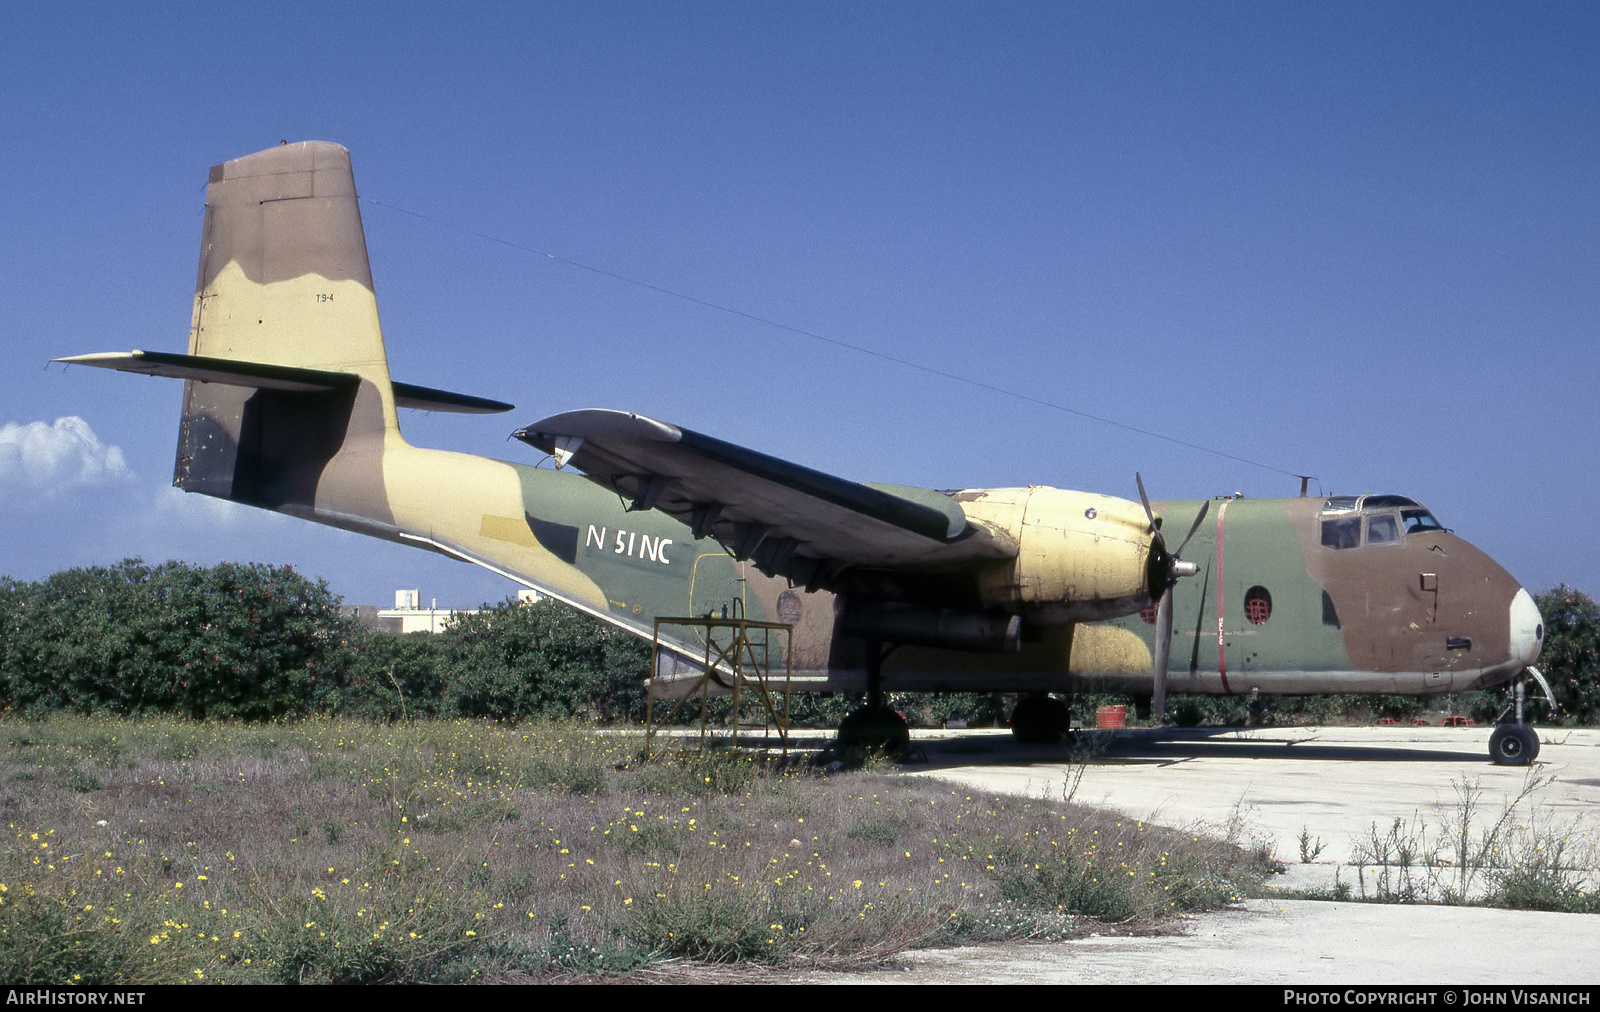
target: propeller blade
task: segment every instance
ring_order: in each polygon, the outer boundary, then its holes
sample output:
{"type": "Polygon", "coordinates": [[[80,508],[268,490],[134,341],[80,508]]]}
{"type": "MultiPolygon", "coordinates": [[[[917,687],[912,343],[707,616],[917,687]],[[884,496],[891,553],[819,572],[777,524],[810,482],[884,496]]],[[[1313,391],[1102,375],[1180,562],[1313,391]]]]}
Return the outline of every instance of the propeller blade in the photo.
{"type": "Polygon", "coordinates": [[[1173,578],[1170,567],[1174,557],[1168,552],[1166,542],[1161,530],[1157,524],[1140,474],[1136,472],[1136,481],[1142,505],[1152,532],[1152,560],[1158,560],[1161,571],[1159,578],[1153,575],[1151,589],[1152,598],[1162,583],[1170,583],[1173,578]]]}
{"type": "Polygon", "coordinates": [[[1152,530],[1157,538],[1161,538],[1160,530],[1156,525],[1151,506],[1140,474],[1136,471],[1136,483],[1140,494],[1141,502],[1152,530]]]}
{"type": "Polygon", "coordinates": [[[1153,688],[1151,710],[1152,721],[1157,724],[1163,723],[1167,690],[1167,677],[1170,654],[1173,618],[1173,590],[1170,583],[1157,606],[1155,629],[1155,647],[1153,663],[1153,688]]]}
{"type": "MultiPolygon", "coordinates": [[[[1151,712],[1153,721],[1158,724],[1163,723],[1166,702],[1168,669],[1170,658],[1174,607],[1173,602],[1174,587],[1180,575],[1191,575],[1196,571],[1194,566],[1180,561],[1181,553],[1198,530],[1209,510],[1209,499],[1203,503],[1188,532],[1176,551],[1170,553],[1164,588],[1157,606],[1154,634],[1153,681],[1151,712]]],[[[1153,512],[1140,474],[1136,472],[1136,481],[1143,506],[1153,532],[1153,546],[1165,553],[1166,543],[1160,529],[1156,527],[1153,512]]]]}
{"type": "Polygon", "coordinates": [[[1173,554],[1175,558],[1181,556],[1182,552],[1196,532],[1208,513],[1210,500],[1203,500],[1201,507],[1188,533],[1173,554]]]}

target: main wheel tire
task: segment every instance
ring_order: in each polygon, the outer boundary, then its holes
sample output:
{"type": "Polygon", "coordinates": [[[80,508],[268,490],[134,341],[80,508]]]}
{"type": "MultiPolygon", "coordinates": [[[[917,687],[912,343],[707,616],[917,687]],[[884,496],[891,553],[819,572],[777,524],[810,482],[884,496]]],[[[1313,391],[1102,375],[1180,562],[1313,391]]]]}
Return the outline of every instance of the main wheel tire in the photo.
{"type": "Polygon", "coordinates": [[[1019,700],[1011,715],[1011,730],[1017,741],[1029,743],[1053,743],[1058,741],[1070,730],[1070,711],[1063,702],[1048,696],[1026,696],[1019,700]]]}
{"type": "Polygon", "coordinates": [[[1525,724],[1501,724],[1496,727],[1489,740],[1489,751],[1492,762],[1497,765],[1520,766],[1528,765],[1536,759],[1540,748],[1540,742],[1537,733],[1525,724]]]}
{"type": "Polygon", "coordinates": [[[909,728],[904,718],[896,711],[886,706],[871,707],[867,706],[854,711],[841,721],[838,731],[838,745],[843,748],[862,748],[895,751],[909,744],[909,728]]]}

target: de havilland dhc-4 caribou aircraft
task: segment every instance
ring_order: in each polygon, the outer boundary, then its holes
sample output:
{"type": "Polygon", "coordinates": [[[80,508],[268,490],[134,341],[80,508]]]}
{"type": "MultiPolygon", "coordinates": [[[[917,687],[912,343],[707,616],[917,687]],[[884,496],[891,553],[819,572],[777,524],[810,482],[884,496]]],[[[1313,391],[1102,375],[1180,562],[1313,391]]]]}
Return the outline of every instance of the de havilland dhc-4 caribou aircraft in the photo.
{"type": "MultiPolygon", "coordinates": [[[[856,727],[898,721],[881,701],[884,690],[1019,693],[1012,729],[1024,740],[1052,740],[1068,728],[1066,705],[1049,694],[1097,688],[1152,696],[1158,718],[1167,694],[1456,693],[1515,681],[1515,694],[1489,744],[1495,762],[1528,763],[1540,742],[1522,718],[1523,684],[1542,646],[1542,618],[1530,596],[1500,565],[1440,524],[1422,504],[1394,495],[1155,502],[1131,500],[1041,486],[950,491],[848,481],[625,410],[578,410],[549,416],[514,433],[553,461],[553,469],[411,446],[402,439],[396,409],[496,413],[512,405],[390,380],[349,153],[337,144],[305,141],[249,155],[211,168],[188,353],[144,351],[77,356],[60,361],[185,380],[174,480],[177,487],[435,551],[482,566],[637,635],[652,637],[656,617],[737,614],[793,626],[788,662],[801,689],[868,693],[856,727]],[[1174,547],[1162,529],[1189,533],[1174,547]]],[[[692,631],[669,645],[678,657],[656,668],[657,683],[683,682],[704,654],[692,631]]]]}

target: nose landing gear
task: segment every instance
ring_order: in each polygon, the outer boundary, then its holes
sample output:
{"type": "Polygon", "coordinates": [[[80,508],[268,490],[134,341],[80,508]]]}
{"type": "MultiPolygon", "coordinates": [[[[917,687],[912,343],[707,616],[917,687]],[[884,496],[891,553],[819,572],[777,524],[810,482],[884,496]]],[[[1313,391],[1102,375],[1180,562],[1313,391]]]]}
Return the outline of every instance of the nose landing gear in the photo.
{"type": "Polygon", "coordinates": [[[1530,726],[1520,723],[1504,723],[1497,726],[1491,736],[1488,747],[1492,763],[1499,765],[1517,766],[1528,765],[1538,756],[1540,744],[1538,735],[1530,726]]]}
{"type": "MultiPolygon", "coordinates": [[[[1537,732],[1524,721],[1524,714],[1526,681],[1520,677],[1513,685],[1513,698],[1497,719],[1497,725],[1491,736],[1488,746],[1491,762],[1496,765],[1523,766],[1531,764],[1539,754],[1540,742],[1537,732]]],[[[1547,702],[1553,711],[1555,704],[1548,684],[1537,668],[1529,667],[1524,673],[1539,685],[1547,702]]]]}

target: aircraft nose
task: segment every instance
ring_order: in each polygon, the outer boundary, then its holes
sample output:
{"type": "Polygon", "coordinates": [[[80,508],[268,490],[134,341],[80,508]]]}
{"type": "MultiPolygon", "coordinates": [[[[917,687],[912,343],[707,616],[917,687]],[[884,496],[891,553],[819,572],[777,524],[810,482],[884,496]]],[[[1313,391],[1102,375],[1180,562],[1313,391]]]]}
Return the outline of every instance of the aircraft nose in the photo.
{"type": "Polygon", "coordinates": [[[1510,627],[1510,651],[1513,658],[1526,665],[1531,665],[1537,658],[1541,650],[1544,633],[1542,618],[1537,606],[1525,588],[1519,588],[1510,605],[1509,623],[1510,627]]]}

